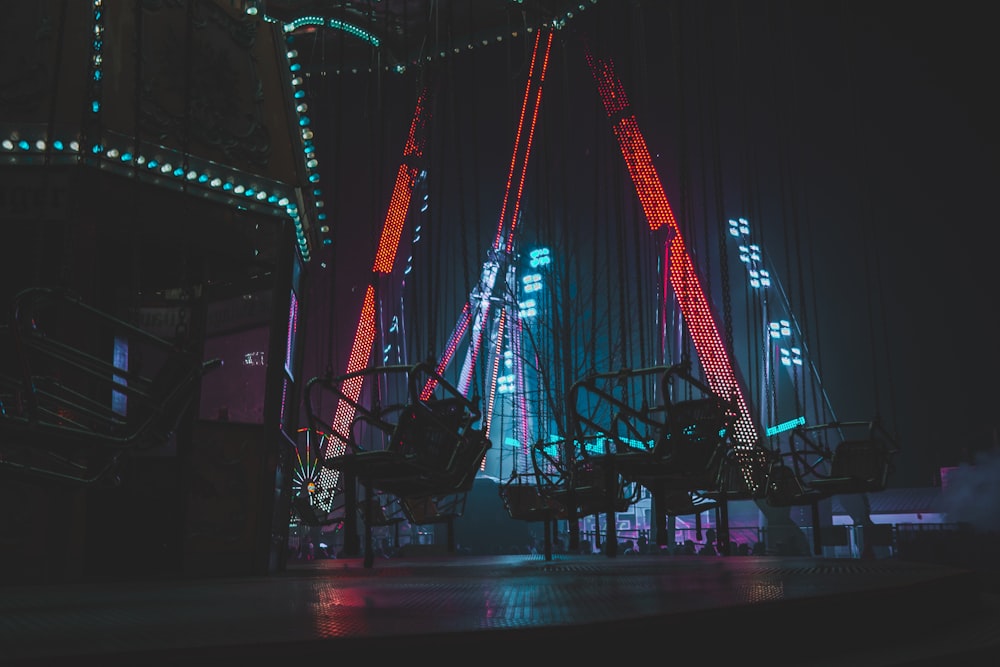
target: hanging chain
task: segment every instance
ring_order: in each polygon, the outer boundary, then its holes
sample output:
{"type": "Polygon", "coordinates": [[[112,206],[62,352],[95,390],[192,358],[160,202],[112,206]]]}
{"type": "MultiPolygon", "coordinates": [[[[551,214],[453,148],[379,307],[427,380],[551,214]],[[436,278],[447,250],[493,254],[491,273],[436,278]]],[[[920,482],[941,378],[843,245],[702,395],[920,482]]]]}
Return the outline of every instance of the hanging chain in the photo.
{"type": "Polygon", "coordinates": [[[177,321],[175,329],[175,340],[178,346],[184,346],[188,338],[188,326],[187,317],[191,294],[190,289],[186,288],[181,293],[181,298],[178,306],[177,321]]]}
{"type": "Polygon", "coordinates": [[[725,234],[719,234],[719,241],[720,266],[723,297],[723,315],[725,335],[725,344],[728,355],[732,358],[734,353],[732,311],[732,305],[729,279],[727,241],[725,234]]]}

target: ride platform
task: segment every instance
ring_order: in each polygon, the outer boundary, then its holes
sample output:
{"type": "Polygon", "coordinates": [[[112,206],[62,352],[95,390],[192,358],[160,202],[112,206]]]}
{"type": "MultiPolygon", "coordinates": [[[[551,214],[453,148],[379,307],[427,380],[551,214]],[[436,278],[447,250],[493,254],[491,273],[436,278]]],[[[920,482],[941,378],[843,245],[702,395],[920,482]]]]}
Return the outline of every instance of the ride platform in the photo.
{"type": "Polygon", "coordinates": [[[864,560],[774,556],[578,555],[516,555],[484,556],[420,554],[401,558],[380,558],[368,569],[361,558],[295,561],[286,571],[264,577],[93,581],[58,585],[4,585],[0,589],[0,665],[70,665],[74,664],[129,665],[209,664],[218,661],[284,664],[309,660],[431,661],[483,660],[530,664],[539,657],[564,660],[647,659],[699,656],[713,664],[760,659],[769,665],[850,665],[993,664],[1000,646],[1000,611],[995,592],[985,593],[981,572],[951,566],[888,559],[864,560]]]}

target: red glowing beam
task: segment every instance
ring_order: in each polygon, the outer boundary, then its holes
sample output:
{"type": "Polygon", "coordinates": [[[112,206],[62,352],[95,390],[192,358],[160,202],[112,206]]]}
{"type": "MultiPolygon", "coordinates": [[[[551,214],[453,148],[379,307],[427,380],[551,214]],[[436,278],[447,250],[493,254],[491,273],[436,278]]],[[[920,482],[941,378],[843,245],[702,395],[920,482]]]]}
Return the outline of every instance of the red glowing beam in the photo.
{"type": "Polygon", "coordinates": [[[668,277],[710,387],[716,394],[736,401],[739,415],[734,431],[734,442],[748,487],[755,493],[762,463],[754,453],[759,453],[759,430],[751,415],[743,390],[738,381],[709,304],[662,185],[621,83],[616,77],[611,63],[597,60],[588,52],[587,58],[603,103],[649,226],[654,231],[666,226],[668,230],[668,277]]]}
{"type": "MultiPolygon", "coordinates": [[[[461,313],[458,321],[445,348],[444,352],[436,370],[438,375],[442,374],[444,370],[450,363],[455,353],[460,342],[471,323],[472,315],[470,303],[466,302],[461,313]]],[[[432,378],[427,380],[421,392],[421,400],[427,400],[432,394],[433,390],[436,385],[436,380],[432,378]]]]}
{"type": "MultiPolygon", "coordinates": [[[[462,336],[469,327],[471,317],[475,319],[472,329],[472,339],[465,358],[458,386],[460,391],[467,393],[473,370],[479,359],[491,309],[491,301],[488,297],[494,290],[497,274],[501,270],[499,253],[510,254],[513,248],[514,234],[520,212],[521,199],[541,101],[542,87],[547,69],[553,38],[552,30],[545,29],[537,31],[510,164],[496,232],[489,261],[484,267],[479,284],[464,307],[437,371],[440,376],[450,362],[462,336]],[[505,229],[508,238],[504,244],[505,229]]],[[[488,407],[484,414],[484,431],[488,437],[499,365],[496,361],[490,369],[488,407]]],[[[423,394],[429,395],[435,385],[432,378],[424,387],[423,394]]],[[[497,353],[503,338],[498,336],[495,353],[497,353]]],[[[520,333],[520,328],[515,326],[515,332],[520,333]]],[[[521,363],[520,359],[514,359],[515,364],[521,363]]]]}
{"type": "Polygon", "coordinates": [[[397,172],[397,176],[374,262],[373,271],[384,274],[391,273],[395,260],[413,189],[419,172],[413,164],[422,156],[427,118],[426,89],[418,98],[404,151],[404,158],[397,172]]]}
{"type": "Polygon", "coordinates": [[[509,251],[518,217],[526,172],[531,150],[537,118],[541,100],[542,87],[547,69],[553,34],[552,30],[538,30],[532,54],[525,93],[523,99],[511,162],[496,235],[493,246],[496,250],[500,248],[507,219],[507,210],[510,203],[511,191],[515,192],[513,203],[508,238],[507,250],[509,251]],[[541,59],[537,56],[544,37],[545,42],[541,59]],[[530,115],[529,129],[525,132],[525,124],[530,115]]]}
{"type": "MultiPolygon", "coordinates": [[[[413,190],[419,171],[415,165],[422,156],[426,137],[425,128],[429,117],[428,92],[425,88],[418,97],[404,150],[403,159],[398,170],[393,190],[373,264],[373,278],[366,291],[345,373],[353,373],[365,367],[369,362],[376,332],[375,318],[374,283],[378,275],[391,274],[394,265],[413,190]]],[[[355,412],[355,406],[363,387],[363,377],[359,376],[346,381],[340,390],[344,397],[336,405],[331,431],[339,438],[330,438],[323,457],[328,458],[342,454],[355,412]]],[[[325,468],[320,480],[325,488],[333,489],[338,480],[339,472],[325,468]]]]}

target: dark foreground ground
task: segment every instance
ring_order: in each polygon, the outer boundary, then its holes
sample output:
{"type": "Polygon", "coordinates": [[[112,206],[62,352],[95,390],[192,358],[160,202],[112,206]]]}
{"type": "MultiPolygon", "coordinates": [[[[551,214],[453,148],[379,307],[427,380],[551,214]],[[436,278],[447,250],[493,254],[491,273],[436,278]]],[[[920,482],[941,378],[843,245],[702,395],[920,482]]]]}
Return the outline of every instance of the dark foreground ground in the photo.
{"type": "Polygon", "coordinates": [[[742,557],[557,555],[548,561],[541,555],[466,556],[440,555],[376,560],[370,569],[359,559],[299,561],[280,574],[259,578],[93,582],[67,585],[8,585],[0,587],[0,664],[57,665],[138,665],[204,664],[220,660],[248,663],[351,659],[386,660],[508,661],[531,664],[537,659],[592,660],[700,659],[715,664],[748,661],[771,665],[1000,665],[1000,594],[996,567],[895,559],[863,560],[767,556],[742,557]]]}

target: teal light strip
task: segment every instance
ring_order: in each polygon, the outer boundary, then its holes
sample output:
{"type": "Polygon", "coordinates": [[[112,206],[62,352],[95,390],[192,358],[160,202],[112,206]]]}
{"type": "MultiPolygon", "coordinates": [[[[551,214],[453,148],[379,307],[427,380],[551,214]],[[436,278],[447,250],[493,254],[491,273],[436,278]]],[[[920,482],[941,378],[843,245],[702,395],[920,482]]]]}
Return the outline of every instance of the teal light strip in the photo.
{"type": "Polygon", "coordinates": [[[803,415],[792,420],[770,427],[766,429],[766,435],[769,437],[793,429],[798,426],[804,425],[806,421],[803,415]]]}
{"type": "Polygon", "coordinates": [[[336,19],[329,19],[328,27],[341,30],[353,36],[368,42],[375,47],[380,47],[380,41],[378,37],[358,27],[336,19]]]}
{"type": "Polygon", "coordinates": [[[316,26],[327,27],[340,30],[352,36],[367,42],[376,47],[380,47],[380,39],[371,33],[366,31],[361,28],[337,19],[330,19],[328,20],[318,16],[306,16],[295,19],[284,25],[284,32],[289,33],[303,26],[316,26]]]}

